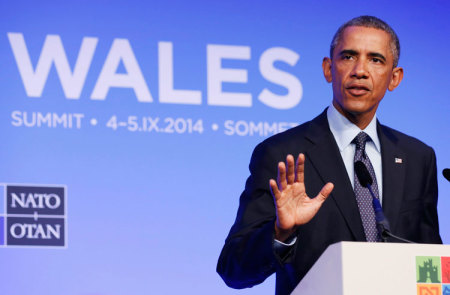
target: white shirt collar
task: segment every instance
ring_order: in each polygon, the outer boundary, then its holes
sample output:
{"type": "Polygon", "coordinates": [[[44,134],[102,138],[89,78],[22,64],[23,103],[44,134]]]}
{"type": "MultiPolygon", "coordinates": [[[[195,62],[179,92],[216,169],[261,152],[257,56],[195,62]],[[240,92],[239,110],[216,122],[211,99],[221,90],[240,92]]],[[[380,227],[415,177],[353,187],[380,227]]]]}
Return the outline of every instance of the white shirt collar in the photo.
{"type": "Polygon", "coordinates": [[[349,145],[359,132],[363,131],[369,135],[378,153],[381,153],[380,144],[377,132],[376,119],[376,114],[373,118],[367,127],[363,130],[362,130],[357,126],[350,122],[350,121],[337,111],[332,103],[328,108],[327,112],[327,116],[329,124],[330,129],[334,137],[341,152],[349,145]]]}

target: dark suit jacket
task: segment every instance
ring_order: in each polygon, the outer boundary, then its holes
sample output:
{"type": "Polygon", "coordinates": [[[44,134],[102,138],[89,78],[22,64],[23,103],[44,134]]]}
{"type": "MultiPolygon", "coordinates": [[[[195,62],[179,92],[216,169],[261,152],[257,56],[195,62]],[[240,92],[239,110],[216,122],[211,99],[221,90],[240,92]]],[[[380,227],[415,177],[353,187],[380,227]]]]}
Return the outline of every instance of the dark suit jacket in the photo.
{"type": "MultiPolygon", "coordinates": [[[[262,282],[276,271],[276,294],[289,294],[295,287],[329,245],[341,241],[365,241],[365,236],[354,192],[337,145],[329,128],[326,111],[311,121],[271,137],[259,144],[255,149],[249,166],[251,174],[246,183],[246,187],[240,198],[240,203],[236,219],[227,238],[218,262],[217,270],[228,286],[235,288],[247,288],[262,282]],[[269,190],[269,179],[277,177],[277,162],[285,161],[287,153],[296,156],[301,152],[305,154],[305,184],[307,195],[314,198],[326,182],[334,182],[335,188],[316,215],[308,224],[299,227],[297,243],[279,257],[273,250],[275,212],[274,202],[269,190]]],[[[387,218],[390,222],[392,232],[401,237],[420,243],[442,243],[439,233],[437,210],[437,180],[435,155],[432,149],[421,142],[378,123],[377,129],[381,145],[383,180],[383,209],[387,218]],[[402,163],[396,163],[395,158],[402,159],[402,163]]]]}

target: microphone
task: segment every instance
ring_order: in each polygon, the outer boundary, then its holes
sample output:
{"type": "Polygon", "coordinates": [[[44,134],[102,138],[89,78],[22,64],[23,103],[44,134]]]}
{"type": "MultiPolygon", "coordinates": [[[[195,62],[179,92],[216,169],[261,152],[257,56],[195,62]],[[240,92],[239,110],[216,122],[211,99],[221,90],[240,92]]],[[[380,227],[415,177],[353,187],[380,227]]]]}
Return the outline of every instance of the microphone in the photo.
{"type": "Polygon", "coordinates": [[[445,178],[449,181],[450,181],[450,169],[448,168],[444,168],[446,169],[443,169],[442,173],[445,178]]]}
{"type": "Polygon", "coordinates": [[[375,218],[378,230],[381,236],[383,242],[387,242],[387,237],[391,237],[400,241],[408,243],[414,243],[410,241],[399,237],[398,237],[391,233],[389,223],[384,214],[380,202],[373,192],[371,186],[373,184],[373,180],[370,174],[365,165],[362,161],[356,161],[354,165],[355,172],[357,176],[359,182],[363,187],[367,187],[372,197],[372,203],[374,208],[375,214],[375,218]]]}

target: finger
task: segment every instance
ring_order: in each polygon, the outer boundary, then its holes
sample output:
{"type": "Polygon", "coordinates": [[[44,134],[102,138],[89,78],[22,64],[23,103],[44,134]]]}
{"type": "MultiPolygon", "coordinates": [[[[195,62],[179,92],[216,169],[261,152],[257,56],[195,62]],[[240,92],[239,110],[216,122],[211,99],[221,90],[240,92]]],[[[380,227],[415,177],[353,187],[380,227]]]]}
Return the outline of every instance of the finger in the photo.
{"type": "Polygon", "coordinates": [[[316,195],[315,201],[320,202],[318,203],[323,203],[328,197],[332,191],[334,187],[334,184],[330,182],[323,186],[323,187],[317,196],[316,195]]]}
{"type": "Polygon", "coordinates": [[[289,154],[286,158],[287,168],[287,183],[289,184],[293,184],[295,180],[295,165],[294,158],[293,156],[289,154]]]}
{"type": "Polygon", "coordinates": [[[278,188],[277,182],[275,180],[271,179],[270,178],[269,184],[272,195],[275,201],[279,199],[281,196],[281,194],[278,188]]]}
{"type": "Polygon", "coordinates": [[[280,191],[282,191],[287,187],[286,176],[286,170],[285,163],[283,162],[279,162],[278,165],[278,173],[277,180],[278,186],[280,191]]]}
{"type": "Polygon", "coordinates": [[[305,158],[304,154],[300,153],[297,159],[296,166],[296,181],[302,183],[304,182],[304,168],[305,158]]]}

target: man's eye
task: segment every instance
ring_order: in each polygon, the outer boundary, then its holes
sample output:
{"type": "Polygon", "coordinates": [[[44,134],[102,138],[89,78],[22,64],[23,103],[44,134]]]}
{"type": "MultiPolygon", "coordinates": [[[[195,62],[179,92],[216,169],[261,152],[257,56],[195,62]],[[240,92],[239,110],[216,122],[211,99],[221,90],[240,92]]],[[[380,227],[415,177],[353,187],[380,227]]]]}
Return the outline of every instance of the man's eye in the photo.
{"type": "Polygon", "coordinates": [[[343,58],[345,60],[349,60],[353,58],[353,56],[349,55],[344,55],[343,58]]]}
{"type": "Polygon", "coordinates": [[[381,59],[377,58],[372,58],[372,61],[376,63],[383,63],[383,61],[381,59]]]}

